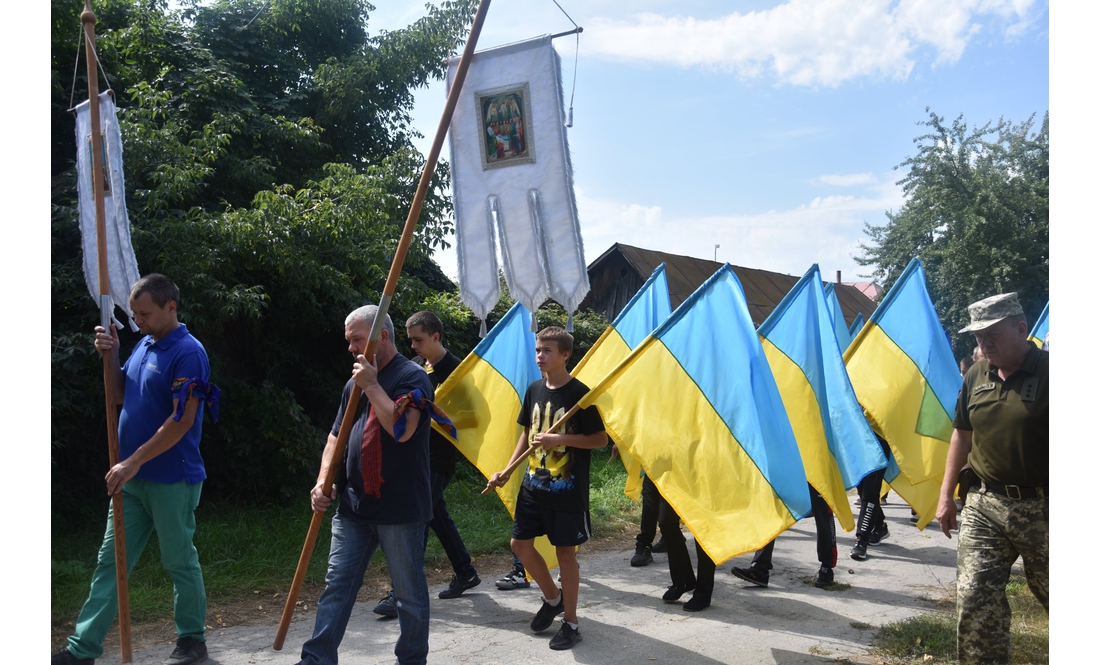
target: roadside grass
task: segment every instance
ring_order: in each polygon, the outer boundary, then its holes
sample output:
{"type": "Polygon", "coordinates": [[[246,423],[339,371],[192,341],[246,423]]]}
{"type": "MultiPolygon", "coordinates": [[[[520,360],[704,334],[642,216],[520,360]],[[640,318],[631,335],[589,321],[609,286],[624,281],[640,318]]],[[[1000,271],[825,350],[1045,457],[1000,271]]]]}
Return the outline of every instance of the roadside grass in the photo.
{"type": "MultiPolygon", "coordinates": [[[[267,602],[275,612],[280,611],[285,597],[274,599],[272,594],[285,593],[295,571],[312,515],[307,494],[282,506],[273,505],[244,507],[204,500],[197,509],[195,543],[200,556],[209,604],[252,598],[267,602]]],[[[72,624],[87,594],[106,523],[107,502],[103,500],[101,514],[67,522],[51,521],[51,622],[56,627],[72,624]]],[[[499,555],[510,557],[511,517],[494,493],[480,495],[486,481],[470,463],[460,456],[458,471],[445,492],[448,508],[472,556],[499,555]]],[[[607,464],[610,447],[592,452],[590,498],[594,537],[605,538],[636,527],[640,509],[624,494],[625,471],[620,463],[607,464]]],[[[173,592],[171,580],[161,567],[156,534],[152,535],[130,577],[131,622],[138,623],[171,618],[173,592]]],[[[330,516],[326,514],[307,572],[305,585],[323,586],[330,535],[330,516]]],[[[447,558],[434,534],[428,537],[425,567],[449,569],[447,558]]],[[[380,550],[371,562],[373,570],[385,561],[380,550]]]]}
{"type": "MultiPolygon", "coordinates": [[[[888,665],[905,665],[930,662],[945,663],[957,663],[957,620],[952,602],[951,611],[930,613],[885,625],[878,632],[872,642],[874,653],[885,658],[888,665]]],[[[1013,663],[1033,665],[1049,663],[1049,616],[1031,592],[1023,576],[1013,575],[1007,587],[1007,593],[1012,613],[1011,636],[1013,648],[1013,663]]]]}

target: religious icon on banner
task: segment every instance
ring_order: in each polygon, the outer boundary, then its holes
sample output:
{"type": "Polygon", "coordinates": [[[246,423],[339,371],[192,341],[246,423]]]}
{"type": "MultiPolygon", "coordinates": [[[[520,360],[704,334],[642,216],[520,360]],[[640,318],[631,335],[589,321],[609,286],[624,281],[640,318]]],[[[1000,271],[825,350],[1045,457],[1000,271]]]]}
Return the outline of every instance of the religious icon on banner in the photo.
{"type": "Polygon", "coordinates": [[[481,150],[481,162],[484,170],[506,166],[535,162],[535,153],[531,136],[530,85],[525,83],[475,93],[481,150]]]}

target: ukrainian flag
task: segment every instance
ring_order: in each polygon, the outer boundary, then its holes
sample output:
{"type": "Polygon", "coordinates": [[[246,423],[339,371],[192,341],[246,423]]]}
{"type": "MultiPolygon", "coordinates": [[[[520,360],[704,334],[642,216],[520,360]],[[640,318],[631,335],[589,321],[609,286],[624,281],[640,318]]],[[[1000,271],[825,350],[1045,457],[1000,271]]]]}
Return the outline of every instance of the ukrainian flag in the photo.
{"type": "Polygon", "coordinates": [[[850,339],[854,341],[855,338],[862,329],[864,325],[864,318],[862,313],[858,312],[854,321],[848,331],[850,339]]]}
{"type": "Polygon", "coordinates": [[[824,291],[828,310],[828,314],[832,321],[836,339],[842,353],[850,344],[853,337],[845,320],[835,291],[835,287],[833,283],[829,283],[824,285],[824,291]]]}
{"type": "Polygon", "coordinates": [[[766,319],[758,330],[762,346],[781,394],[799,449],[808,481],[829,504],[845,531],[853,531],[855,525],[846,490],[853,488],[867,475],[886,466],[887,461],[865,418],[844,366],[841,347],[834,333],[848,334],[847,327],[834,327],[838,303],[833,292],[831,309],[825,294],[831,293],[830,284],[823,289],[818,266],[814,264],[766,319]]]}
{"type": "MultiPolygon", "coordinates": [[[[653,272],[650,277],[576,366],[571,374],[590,387],[596,385],[616,367],[643,340],[672,314],[665,266],[662,262],[653,272]]],[[[640,500],[643,471],[640,463],[627,452],[621,441],[616,440],[620,456],[627,471],[627,479],[624,492],[636,501],[640,500]]]]}
{"type": "Polygon", "coordinates": [[[922,264],[914,258],[844,355],[851,382],[872,426],[889,444],[898,473],[890,483],[921,517],[918,527],[923,528],[933,516],[935,505],[926,499],[932,491],[937,492],[944,473],[956,399],[962,383],[950,346],[927,292],[922,264]]]}
{"type": "Polygon", "coordinates": [[[714,561],[720,563],[739,554],[759,549],[810,511],[809,494],[798,448],[776,384],[753,326],[741,286],[731,267],[726,263],[580,402],[580,407],[598,406],[608,434],[628,448],[714,561]]]}
{"type": "Polygon", "coordinates": [[[1029,340],[1034,344],[1041,349],[1045,339],[1049,331],[1049,321],[1048,317],[1049,311],[1049,300],[1029,334],[1029,340]]]}
{"type": "MultiPolygon", "coordinates": [[[[450,416],[459,433],[457,440],[433,422],[433,427],[449,439],[478,469],[487,478],[506,468],[524,428],[516,423],[528,385],[542,376],[535,361],[535,336],[531,329],[531,315],[518,301],[480,342],[436,391],[435,403],[450,416]]],[[[506,485],[495,490],[513,518],[520,484],[525,473],[514,473],[506,485]]],[[[545,537],[536,539],[536,546],[551,568],[557,565],[554,549],[545,537]]]]}

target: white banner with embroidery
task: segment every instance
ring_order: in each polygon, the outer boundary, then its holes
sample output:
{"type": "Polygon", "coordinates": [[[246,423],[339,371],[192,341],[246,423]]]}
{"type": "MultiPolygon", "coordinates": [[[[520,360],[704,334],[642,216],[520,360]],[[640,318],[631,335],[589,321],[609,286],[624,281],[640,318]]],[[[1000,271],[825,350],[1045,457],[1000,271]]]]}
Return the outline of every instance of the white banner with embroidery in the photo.
{"type": "MultiPolygon", "coordinates": [[[[450,126],[451,161],[460,293],[463,301],[483,321],[499,298],[498,265],[502,267],[510,294],[533,313],[549,297],[560,303],[571,315],[589,290],[573,184],[573,177],[565,128],[559,58],[548,35],[475,53],[450,126]],[[499,242],[502,262],[498,264],[495,243],[499,242]]],[[[459,61],[457,57],[449,62],[448,91],[459,61]]]]}
{"type": "MultiPolygon", "coordinates": [[[[125,204],[121,137],[114,103],[110,95],[105,92],[99,95],[100,132],[102,137],[103,152],[104,193],[108,272],[111,298],[127,315],[132,330],[137,331],[129,304],[130,289],[140,276],[132,245],[129,222],[125,204]]],[[[86,101],[76,107],[77,175],[80,224],[83,254],[83,267],[86,284],[94,300],[98,303],[100,298],[95,202],[94,198],[91,135],[90,103],[86,101]]]]}

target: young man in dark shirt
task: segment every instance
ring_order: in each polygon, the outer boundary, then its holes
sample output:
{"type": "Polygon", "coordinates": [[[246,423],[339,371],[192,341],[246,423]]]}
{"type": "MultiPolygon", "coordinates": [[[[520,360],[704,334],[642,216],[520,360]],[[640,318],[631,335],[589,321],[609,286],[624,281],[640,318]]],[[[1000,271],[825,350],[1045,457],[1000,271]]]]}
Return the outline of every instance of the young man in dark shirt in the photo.
{"type": "MultiPolygon", "coordinates": [[[[550,640],[550,648],[556,650],[570,649],[581,640],[577,616],[579,576],[576,548],[590,537],[589,488],[591,450],[604,447],[608,441],[603,423],[595,406],[581,410],[553,432],[549,428],[570,409],[590,390],[567,372],[566,363],[571,354],[573,337],[560,327],[547,327],[536,336],[536,361],[545,378],[528,385],[518,423],[524,427],[508,466],[528,454],[529,443],[532,449],[517,501],[511,546],[542,591],[544,601],[530,624],[533,631],[540,632],[550,627],[558,614],[565,614],[560,631],[550,640]],[[545,561],[535,548],[533,539],[544,534],[555,547],[560,569],[561,589],[555,584],[545,561]]],[[[489,481],[490,487],[500,487],[507,483],[510,475],[498,471],[489,481]]]]}

